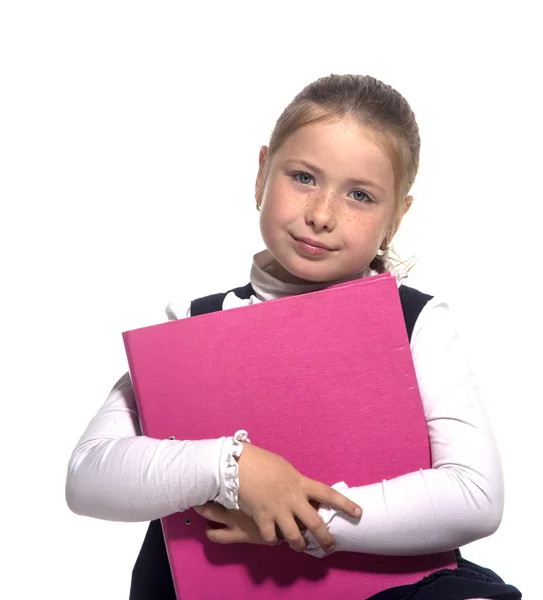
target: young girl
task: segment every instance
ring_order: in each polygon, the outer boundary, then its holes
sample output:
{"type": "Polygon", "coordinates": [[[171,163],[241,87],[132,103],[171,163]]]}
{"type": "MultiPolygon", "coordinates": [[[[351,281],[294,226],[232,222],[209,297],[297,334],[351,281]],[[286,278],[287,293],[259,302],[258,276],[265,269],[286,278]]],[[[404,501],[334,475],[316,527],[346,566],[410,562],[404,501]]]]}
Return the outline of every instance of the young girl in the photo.
{"type": "MultiPolygon", "coordinates": [[[[131,598],[175,599],[158,519],[190,507],[226,527],[207,531],[210,539],[218,543],[290,544],[291,548],[321,557],[335,551],[398,555],[428,554],[451,550],[494,533],[502,521],[503,485],[500,459],[473,374],[460,343],[446,303],[412,290],[420,302],[410,330],[412,351],[431,443],[432,469],[421,470],[388,481],[338,490],[307,478],[281,457],[248,443],[243,432],[213,440],[187,441],[149,439],[141,433],[129,374],[119,380],[77,444],[69,463],[66,492],[68,506],[78,514],[111,520],[152,522],[133,574],[131,598]]],[[[260,149],[255,195],[266,250],[254,255],[249,286],[184,305],[170,304],[166,310],[170,320],[322,289],[330,285],[387,271],[389,245],[414,198],[408,195],[418,170],[420,142],[416,118],[405,99],[389,86],[369,76],[333,75],[309,84],[288,106],[278,120],[268,145],[260,149]]],[[[521,594],[490,571],[464,560],[457,551],[459,569],[439,571],[416,585],[398,587],[378,594],[374,599],[413,598],[467,599],[476,597],[518,599],[521,594]]],[[[408,289],[398,276],[400,291],[408,289]]]]}

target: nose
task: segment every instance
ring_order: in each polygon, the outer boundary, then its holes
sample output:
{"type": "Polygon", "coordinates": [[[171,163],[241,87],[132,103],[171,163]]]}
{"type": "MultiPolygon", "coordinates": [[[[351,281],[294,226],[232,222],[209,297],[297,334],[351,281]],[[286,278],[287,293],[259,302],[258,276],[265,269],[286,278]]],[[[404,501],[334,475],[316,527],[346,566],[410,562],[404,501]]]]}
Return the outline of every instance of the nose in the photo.
{"type": "Polygon", "coordinates": [[[306,224],[311,227],[317,232],[324,231],[331,231],[336,227],[337,214],[337,207],[332,194],[322,195],[312,198],[308,203],[305,216],[306,224]]]}

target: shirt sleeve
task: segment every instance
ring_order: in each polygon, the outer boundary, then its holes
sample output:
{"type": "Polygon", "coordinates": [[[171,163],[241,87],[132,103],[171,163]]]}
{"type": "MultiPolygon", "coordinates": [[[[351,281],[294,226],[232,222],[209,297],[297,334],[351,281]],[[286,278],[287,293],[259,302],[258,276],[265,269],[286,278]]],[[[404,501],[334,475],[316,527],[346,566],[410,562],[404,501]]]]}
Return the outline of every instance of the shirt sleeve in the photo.
{"type": "MultiPolygon", "coordinates": [[[[336,541],[336,550],[387,555],[412,555],[436,553],[453,549],[487,536],[496,531],[502,519],[504,495],[501,461],[494,436],[483,406],[482,395],[466,353],[463,349],[447,304],[434,298],[425,306],[416,322],[411,342],[411,348],[429,434],[433,468],[414,472],[397,478],[359,487],[348,487],[343,481],[333,487],[363,507],[363,516],[358,522],[326,507],[321,507],[319,512],[336,541]]],[[[326,556],[308,532],[308,553],[321,557],[326,556]]]]}
{"type": "MultiPolygon", "coordinates": [[[[66,502],[74,513],[96,518],[118,521],[149,521],[214,500],[229,508],[237,508],[238,470],[235,456],[239,455],[241,445],[233,436],[216,439],[192,441],[164,440],[153,439],[142,435],[130,376],[127,372],[115,385],[101,408],[89,424],[76,446],[69,461],[66,483],[66,502]]],[[[173,311],[169,318],[177,318],[173,311]]]]}

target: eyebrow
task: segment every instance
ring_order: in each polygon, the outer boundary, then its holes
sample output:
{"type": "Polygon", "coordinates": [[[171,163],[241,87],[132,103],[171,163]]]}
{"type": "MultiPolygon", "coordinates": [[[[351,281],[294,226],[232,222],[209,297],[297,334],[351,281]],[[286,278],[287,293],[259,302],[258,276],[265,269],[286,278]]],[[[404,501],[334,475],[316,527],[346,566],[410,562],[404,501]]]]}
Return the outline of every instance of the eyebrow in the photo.
{"type": "MultiPolygon", "coordinates": [[[[385,189],[376,183],[370,180],[362,179],[352,178],[348,180],[348,184],[356,185],[360,185],[368,187],[372,187],[384,193],[386,193],[385,189]]],[[[320,176],[324,175],[323,171],[314,165],[302,159],[288,159],[287,162],[295,162],[316,173],[320,176]]]]}

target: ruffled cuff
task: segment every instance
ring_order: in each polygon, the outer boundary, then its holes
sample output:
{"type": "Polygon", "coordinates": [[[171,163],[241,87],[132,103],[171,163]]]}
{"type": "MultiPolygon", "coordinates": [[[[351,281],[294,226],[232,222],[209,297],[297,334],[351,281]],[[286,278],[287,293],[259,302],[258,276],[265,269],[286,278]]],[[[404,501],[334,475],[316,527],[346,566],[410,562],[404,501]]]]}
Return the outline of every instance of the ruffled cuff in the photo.
{"type": "Polygon", "coordinates": [[[220,483],[219,493],[214,501],[229,509],[239,509],[238,501],[239,485],[239,471],[237,459],[241,454],[243,450],[243,446],[242,442],[250,443],[245,430],[239,430],[231,437],[226,438],[222,448],[219,479],[220,483]]]}
{"type": "MultiPolygon", "coordinates": [[[[303,536],[307,544],[307,546],[304,552],[313,556],[320,558],[334,554],[329,552],[325,552],[316,540],[312,533],[308,529],[303,536]]],[[[317,512],[329,530],[330,528],[330,524],[334,518],[339,512],[327,505],[322,504],[317,512]]],[[[331,486],[334,490],[341,491],[346,490],[349,486],[344,482],[339,482],[331,486]]]]}

